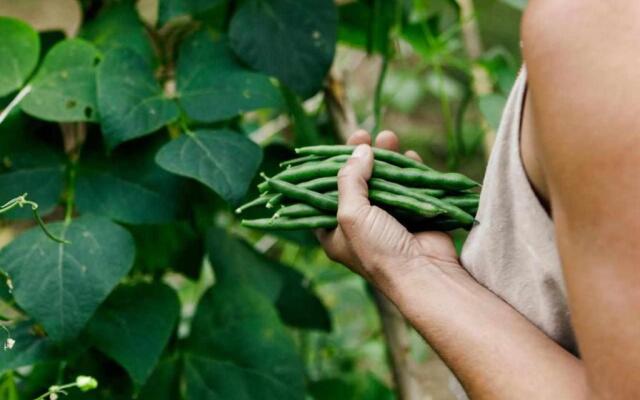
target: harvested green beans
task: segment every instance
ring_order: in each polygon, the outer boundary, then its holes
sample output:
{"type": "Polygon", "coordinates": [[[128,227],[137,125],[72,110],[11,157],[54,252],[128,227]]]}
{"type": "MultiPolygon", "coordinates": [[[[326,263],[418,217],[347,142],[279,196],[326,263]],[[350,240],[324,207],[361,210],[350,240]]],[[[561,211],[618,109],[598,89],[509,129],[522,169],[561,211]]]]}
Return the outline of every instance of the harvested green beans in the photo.
{"type": "MultiPolygon", "coordinates": [[[[462,228],[469,229],[476,223],[475,214],[478,207],[479,195],[472,191],[481,185],[459,173],[445,173],[434,170],[415,160],[388,150],[374,149],[374,162],[372,176],[368,183],[370,203],[381,207],[411,230],[437,230],[444,231],[462,228]]],[[[272,218],[241,221],[244,226],[264,230],[330,229],[337,226],[336,214],[338,207],[338,173],[349,159],[355,146],[311,146],[295,150],[302,156],[279,164],[284,169],[270,178],[263,175],[266,180],[258,185],[262,195],[238,208],[236,212],[241,214],[246,208],[264,205],[274,210],[272,218]]]]}

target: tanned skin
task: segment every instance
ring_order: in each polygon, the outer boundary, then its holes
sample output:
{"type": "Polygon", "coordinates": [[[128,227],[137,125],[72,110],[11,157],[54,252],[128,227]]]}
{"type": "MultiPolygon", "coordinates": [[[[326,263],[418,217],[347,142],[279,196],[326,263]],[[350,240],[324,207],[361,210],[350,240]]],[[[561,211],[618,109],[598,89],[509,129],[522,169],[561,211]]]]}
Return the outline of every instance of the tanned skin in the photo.
{"type": "MultiPolygon", "coordinates": [[[[371,206],[366,196],[373,158],[368,133],[360,131],[351,136],[350,144],[360,144],[339,175],[339,226],[335,231],[318,233],[328,256],[344,264],[378,287],[399,309],[448,364],[473,399],[640,399],[640,72],[640,2],[633,0],[531,0],[524,19],[522,33],[529,83],[522,130],[521,153],[530,182],[553,217],[572,318],[582,359],[564,350],[500,298],[476,282],[460,264],[449,235],[433,232],[411,233],[379,207],[371,206]]],[[[375,146],[397,151],[398,139],[392,132],[379,134],[375,146]]],[[[419,159],[412,151],[407,155],[419,159]]]]}

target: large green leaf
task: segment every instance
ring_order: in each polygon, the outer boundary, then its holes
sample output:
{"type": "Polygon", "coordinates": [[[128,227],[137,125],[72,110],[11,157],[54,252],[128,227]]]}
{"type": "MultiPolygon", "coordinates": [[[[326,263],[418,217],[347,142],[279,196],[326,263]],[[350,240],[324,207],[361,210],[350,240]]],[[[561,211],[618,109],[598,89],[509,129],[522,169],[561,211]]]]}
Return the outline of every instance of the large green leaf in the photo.
{"type": "MultiPolygon", "coordinates": [[[[55,130],[43,129],[38,125],[42,123],[28,118],[20,111],[15,111],[0,127],[0,159],[2,163],[0,167],[0,204],[24,193],[28,193],[28,199],[39,203],[39,211],[43,216],[52,211],[58,203],[63,189],[64,179],[65,159],[61,143],[50,139],[59,139],[60,135],[55,130]]],[[[22,218],[34,218],[29,206],[23,209],[18,208],[0,217],[9,219],[22,218]]]]}
{"type": "Polygon", "coordinates": [[[204,246],[202,236],[187,222],[177,222],[172,224],[131,226],[129,229],[133,235],[136,245],[136,260],[133,268],[139,271],[156,275],[160,275],[164,271],[169,269],[179,272],[192,279],[198,279],[202,267],[204,256],[204,246]]]}
{"type": "Polygon", "coordinates": [[[156,162],[163,168],[173,173],[195,179],[212,189],[226,201],[234,205],[238,204],[244,197],[262,159],[261,149],[254,143],[240,134],[227,130],[200,130],[193,132],[188,132],[167,144],[159,151],[156,157],[156,162]]]}
{"type": "Polygon", "coordinates": [[[98,119],[97,111],[95,74],[100,55],[97,49],[90,43],[80,39],[70,39],[57,43],[47,54],[35,77],[31,82],[32,90],[21,103],[22,109],[29,114],[40,119],[63,122],[78,121],[94,121],[98,119]]]}
{"type": "Polygon", "coordinates": [[[199,13],[220,5],[226,2],[228,0],[159,0],[158,13],[158,21],[160,25],[163,25],[170,20],[176,17],[199,13]]]}
{"type": "Polygon", "coordinates": [[[187,399],[266,400],[304,399],[304,367],[296,351],[294,343],[268,300],[253,290],[242,286],[217,286],[204,294],[198,306],[187,346],[188,355],[185,361],[185,377],[187,389],[187,399]]]}
{"type": "Polygon", "coordinates": [[[298,271],[271,259],[258,252],[249,244],[243,240],[230,235],[220,228],[212,227],[207,233],[207,238],[206,242],[209,259],[215,271],[217,281],[224,285],[230,286],[241,285],[249,286],[258,291],[275,304],[282,320],[289,325],[309,329],[331,330],[331,322],[328,312],[318,297],[314,294],[311,286],[306,278],[298,271]]]}
{"type": "Polygon", "coordinates": [[[141,386],[151,374],[174,329],[180,313],[180,304],[176,293],[166,285],[141,283],[134,286],[122,286],[116,289],[98,310],[88,325],[88,332],[90,339],[97,348],[109,357],[113,359],[126,369],[136,386],[141,386]]]}
{"type": "Polygon", "coordinates": [[[152,69],[142,56],[128,48],[116,48],[106,53],[104,59],[100,64],[97,73],[97,90],[103,134],[107,145],[112,148],[125,141],[149,134],[176,119],[180,113],[174,99],[167,98],[160,85],[156,80],[152,69]]]}
{"type": "MultiPolygon", "coordinates": [[[[29,321],[25,321],[13,326],[8,326],[12,339],[16,341],[13,348],[9,350],[4,350],[0,349],[0,375],[9,370],[21,367],[28,366],[43,362],[59,359],[62,355],[58,348],[52,342],[43,332],[39,331],[33,323],[29,321]]],[[[5,338],[3,329],[0,335],[0,347],[4,342],[5,338]]]]}
{"type": "Polygon", "coordinates": [[[275,263],[256,251],[250,244],[238,238],[232,236],[222,229],[217,227],[211,227],[207,233],[206,240],[206,245],[208,256],[215,273],[217,281],[228,286],[240,285],[249,286],[258,291],[272,302],[276,301],[283,287],[283,281],[277,270],[275,263]]]}
{"type": "Polygon", "coordinates": [[[28,25],[21,21],[12,18],[4,17],[0,17],[0,60],[0,98],[17,89],[21,88],[37,64],[40,50],[40,43],[38,33],[28,25]]]}
{"type": "Polygon", "coordinates": [[[85,25],[81,32],[81,36],[94,43],[101,51],[106,52],[114,48],[121,47],[127,47],[139,53],[147,62],[152,63],[155,59],[155,53],[151,43],[150,38],[143,24],[140,20],[132,2],[126,2],[124,3],[116,4],[101,11],[96,18],[85,25]]]}
{"type": "Polygon", "coordinates": [[[181,193],[185,180],[160,168],[155,162],[155,153],[165,141],[154,137],[138,141],[133,145],[121,146],[107,156],[103,147],[85,150],[79,169],[76,187],[76,200],[79,211],[106,216],[120,222],[135,224],[158,224],[171,222],[180,216],[181,193]]]}
{"type": "Polygon", "coordinates": [[[180,103],[188,115],[193,119],[205,122],[211,122],[226,119],[248,111],[263,108],[274,108],[282,106],[282,100],[277,90],[266,75],[250,71],[236,62],[225,41],[215,41],[207,31],[201,31],[191,37],[181,45],[177,71],[177,81],[180,103]]]}
{"type": "Polygon", "coordinates": [[[137,400],[172,400],[181,399],[180,392],[181,359],[175,356],[161,361],[160,361],[154,371],[140,391],[137,400]]]}
{"type": "Polygon", "coordinates": [[[274,76],[304,98],[309,97],[319,90],[333,60],[337,33],[337,11],[333,0],[244,0],[240,5],[230,24],[230,33],[231,45],[237,55],[253,68],[274,76]]]}
{"type": "Polygon", "coordinates": [[[69,240],[71,244],[59,244],[46,237],[38,227],[32,228],[19,236],[0,251],[0,268],[10,275],[14,284],[14,297],[20,307],[36,320],[42,324],[51,338],[56,341],[63,341],[75,338],[92,316],[96,310],[123,276],[127,274],[133,263],[135,250],[132,237],[125,229],[105,219],[87,216],[74,220],[70,224],[60,223],[49,224],[49,229],[55,234],[69,240]]]}

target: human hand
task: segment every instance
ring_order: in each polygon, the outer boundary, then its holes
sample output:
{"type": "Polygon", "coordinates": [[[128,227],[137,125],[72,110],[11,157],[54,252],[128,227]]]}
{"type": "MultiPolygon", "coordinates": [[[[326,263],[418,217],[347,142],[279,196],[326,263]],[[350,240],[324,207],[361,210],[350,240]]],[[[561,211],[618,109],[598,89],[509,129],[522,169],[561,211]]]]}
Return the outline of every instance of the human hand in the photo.
{"type": "MultiPolygon", "coordinates": [[[[398,278],[411,275],[415,270],[430,265],[460,267],[451,236],[441,232],[429,232],[411,233],[391,215],[379,207],[369,204],[367,182],[371,176],[373,165],[373,153],[370,146],[372,137],[365,131],[359,130],[350,137],[347,144],[358,145],[352,156],[338,174],[339,206],[337,214],[338,226],[334,231],[318,230],[318,237],[323,247],[330,258],[345,265],[369,281],[382,289],[389,286],[398,278]]],[[[393,132],[383,131],[377,136],[375,146],[398,152],[398,138],[393,132]]],[[[420,157],[414,151],[409,151],[404,154],[421,162],[420,157]]]]}

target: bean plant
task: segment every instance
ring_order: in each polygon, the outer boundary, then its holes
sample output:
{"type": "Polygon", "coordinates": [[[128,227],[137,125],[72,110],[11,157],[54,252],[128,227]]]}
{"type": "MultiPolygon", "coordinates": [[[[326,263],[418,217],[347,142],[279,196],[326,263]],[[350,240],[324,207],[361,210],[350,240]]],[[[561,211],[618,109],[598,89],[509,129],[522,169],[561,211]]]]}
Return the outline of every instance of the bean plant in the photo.
{"type": "MultiPolygon", "coordinates": [[[[330,380],[320,382],[306,367],[305,333],[332,331],[331,313],[301,268],[287,264],[278,245],[264,247],[265,238],[295,246],[303,253],[320,254],[311,232],[265,232],[242,227],[233,210],[258,195],[259,172],[275,175],[279,163],[295,157],[294,147],[343,143],[329,100],[334,96],[331,71],[338,45],[365,53],[382,64],[367,113],[375,118],[363,125],[375,131],[384,126],[385,81],[392,62],[408,45],[420,66],[471,89],[471,62],[462,49],[458,10],[453,1],[434,1],[433,11],[408,0],[166,0],[153,1],[152,17],[140,14],[140,3],[124,0],[78,0],[83,23],[73,37],[50,31],[39,32],[27,21],[0,15],[0,199],[3,230],[11,229],[11,240],[0,249],[0,314],[0,398],[161,399],[287,400],[340,398],[330,380]],[[265,129],[284,120],[288,122],[278,129],[265,129]],[[64,390],[75,386],[93,391],[64,390]]],[[[447,159],[452,167],[478,149],[455,133],[478,116],[468,102],[453,102],[443,90],[435,95],[447,116],[443,129],[449,142],[447,159]]],[[[505,59],[496,53],[475,61],[490,72],[496,90],[482,112],[505,96],[499,88],[505,59]]],[[[383,399],[393,395],[382,382],[382,390],[354,392],[354,398],[383,399]]],[[[265,218],[267,211],[247,210],[251,218],[265,218]]]]}

